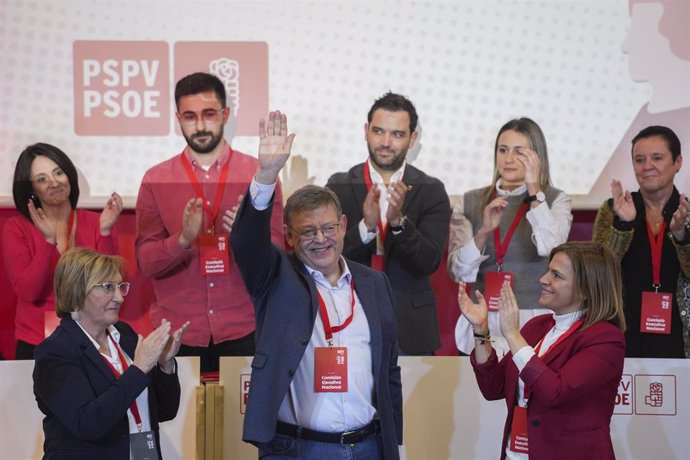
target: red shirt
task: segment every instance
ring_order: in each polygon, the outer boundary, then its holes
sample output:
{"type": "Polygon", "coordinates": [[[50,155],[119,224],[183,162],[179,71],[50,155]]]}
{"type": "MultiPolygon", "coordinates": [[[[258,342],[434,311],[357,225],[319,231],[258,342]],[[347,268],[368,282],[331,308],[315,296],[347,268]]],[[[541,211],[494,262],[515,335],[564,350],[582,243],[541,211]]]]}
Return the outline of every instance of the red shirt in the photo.
{"type": "MultiPolygon", "coordinates": [[[[153,278],[155,295],[150,311],[153,324],[158,325],[163,318],[170,320],[174,330],[188,320],[191,324],[182,341],[189,346],[207,346],[212,338],[214,343],[242,338],[255,330],[254,309],[231,253],[229,274],[201,275],[198,249],[195,243],[185,249],[177,242],[182,229],[183,210],[187,202],[196,195],[179,154],[147,170],[138,193],[136,208],[137,229],[136,256],[140,271],[153,278]]],[[[228,146],[219,158],[206,172],[185,149],[185,154],[202,188],[205,198],[213,203],[222,167],[229,161],[229,172],[219,212],[214,222],[217,235],[222,231],[222,215],[238,203],[238,195],[245,194],[258,166],[258,160],[235,150],[230,158],[228,146]]],[[[272,243],[284,248],[282,196],[277,187],[271,224],[272,243]]],[[[208,216],[205,211],[202,230],[208,227],[208,216]]]]}
{"type": "MultiPolygon", "coordinates": [[[[3,250],[7,275],[17,298],[15,325],[15,338],[33,345],[38,345],[45,337],[45,311],[55,311],[55,303],[53,287],[53,278],[54,270],[60,256],[56,245],[49,243],[31,221],[21,215],[9,219],[4,226],[3,239],[3,250]]],[[[77,224],[75,234],[75,246],[89,248],[105,254],[116,255],[118,251],[117,235],[114,225],[109,236],[100,236],[100,213],[77,209],[77,224]]]]}

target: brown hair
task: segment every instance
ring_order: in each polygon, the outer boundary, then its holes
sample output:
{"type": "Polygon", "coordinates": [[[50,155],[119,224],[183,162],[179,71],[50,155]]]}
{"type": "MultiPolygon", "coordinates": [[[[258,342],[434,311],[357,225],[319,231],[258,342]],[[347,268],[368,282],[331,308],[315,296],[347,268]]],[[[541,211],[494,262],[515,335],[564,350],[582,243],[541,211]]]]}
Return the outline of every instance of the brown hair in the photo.
{"type": "Polygon", "coordinates": [[[620,266],[612,252],[608,248],[597,242],[588,242],[574,241],[559,245],[552,250],[549,257],[550,262],[557,253],[562,253],[568,256],[572,263],[575,275],[575,285],[576,295],[582,299],[582,305],[586,310],[582,328],[586,328],[600,321],[609,321],[623,331],[625,331],[625,320],[623,311],[622,288],[622,280],[620,266]]]}
{"type": "Polygon", "coordinates": [[[83,307],[87,294],[97,284],[110,280],[118,273],[124,278],[125,270],[125,263],[122,257],[101,254],[86,248],[74,248],[62,255],[56,267],[54,277],[54,286],[57,316],[61,318],[69,315],[73,311],[77,311],[83,307]]]}

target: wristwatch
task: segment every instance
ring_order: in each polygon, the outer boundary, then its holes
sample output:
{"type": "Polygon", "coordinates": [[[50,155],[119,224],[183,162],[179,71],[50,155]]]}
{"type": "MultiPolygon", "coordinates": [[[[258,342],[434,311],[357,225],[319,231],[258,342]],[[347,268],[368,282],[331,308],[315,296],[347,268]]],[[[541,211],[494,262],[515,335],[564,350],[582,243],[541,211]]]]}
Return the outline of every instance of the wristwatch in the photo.
{"type": "Polygon", "coordinates": [[[404,216],[400,219],[400,221],[399,225],[395,226],[390,225],[390,230],[393,232],[402,232],[405,228],[405,226],[407,218],[408,217],[404,216]]]}
{"type": "Polygon", "coordinates": [[[546,199],[546,197],[543,191],[540,191],[533,195],[528,196],[528,203],[530,203],[534,201],[536,201],[539,203],[543,203],[546,199]]]}

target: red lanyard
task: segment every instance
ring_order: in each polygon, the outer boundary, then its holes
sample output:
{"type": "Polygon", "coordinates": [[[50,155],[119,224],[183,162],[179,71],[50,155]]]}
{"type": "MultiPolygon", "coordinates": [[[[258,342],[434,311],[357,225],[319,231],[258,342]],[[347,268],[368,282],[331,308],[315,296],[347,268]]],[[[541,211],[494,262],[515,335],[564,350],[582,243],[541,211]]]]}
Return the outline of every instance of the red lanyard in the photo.
{"type": "Polygon", "coordinates": [[[494,231],[494,244],[496,249],[498,270],[501,271],[505,255],[513,235],[522,218],[526,214],[528,207],[527,203],[523,203],[518,210],[502,243],[500,240],[500,232],[498,226],[494,231]]]}
{"type": "Polygon", "coordinates": [[[228,146],[229,150],[229,156],[221,171],[212,208],[208,204],[198,179],[195,174],[190,164],[183,151],[181,155],[182,162],[192,185],[198,198],[202,198],[204,211],[208,214],[210,223],[208,229],[208,234],[214,234],[215,230],[214,222],[219,212],[229,170],[229,165],[234,151],[228,146]]]}
{"type": "MultiPolygon", "coordinates": [[[[571,325],[569,329],[559,336],[555,342],[541,355],[541,359],[545,356],[553,349],[567,338],[573,333],[584,323],[584,319],[581,318],[571,325]]],[[[542,338],[534,349],[536,357],[540,357],[539,354],[544,338],[542,338]]],[[[524,387],[524,399],[528,400],[531,392],[529,386],[525,384],[524,387]]]]}
{"type": "MultiPolygon", "coordinates": [[[[119,346],[114,340],[111,336],[109,332],[106,332],[108,337],[115,347],[118,353],[118,357],[122,365],[123,373],[127,370],[129,366],[126,359],[119,346]]],[[[139,431],[141,431],[142,425],[142,421],[139,410],[135,399],[131,404],[130,409],[137,425],[139,431]]],[[[108,366],[112,371],[118,379],[122,374],[115,367],[106,357],[101,355],[103,359],[108,366]]]]}
{"type": "MultiPolygon", "coordinates": [[[[373,184],[370,176],[369,161],[364,162],[364,178],[366,187],[368,193],[374,185],[373,184]]],[[[380,217],[380,215],[377,224],[379,236],[381,241],[381,245],[383,246],[385,242],[386,233],[388,225],[384,226],[380,217]]]]}
{"type": "Polygon", "coordinates": [[[650,226],[647,222],[647,229],[651,250],[653,282],[653,286],[657,292],[661,285],[660,277],[661,261],[662,251],[664,239],[664,232],[666,228],[666,222],[662,221],[658,235],[654,235],[650,226]]]}
{"type": "Polygon", "coordinates": [[[341,325],[335,326],[331,326],[328,315],[325,303],[320,293],[317,291],[319,302],[320,315],[322,320],[326,339],[329,345],[332,346],[332,341],[333,333],[342,331],[352,322],[354,314],[355,299],[354,282],[352,278],[350,282],[351,292],[351,311],[350,315],[341,325]]]}

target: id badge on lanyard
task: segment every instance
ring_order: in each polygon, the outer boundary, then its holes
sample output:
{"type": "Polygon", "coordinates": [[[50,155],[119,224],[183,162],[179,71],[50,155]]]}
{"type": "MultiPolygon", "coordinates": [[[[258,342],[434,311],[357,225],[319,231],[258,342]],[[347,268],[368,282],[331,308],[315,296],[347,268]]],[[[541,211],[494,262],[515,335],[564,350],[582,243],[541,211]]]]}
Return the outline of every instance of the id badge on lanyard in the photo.
{"type": "Polygon", "coordinates": [[[325,302],[317,289],[317,294],[319,302],[319,310],[323,325],[326,340],[329,346],[325,347],[315,347],[314,352],[314,391],[318,393],[323,392],[348,392],[348,358],[347,347],[333,347],[333,333],[343,331],[352,321],[354,316],[355,298],[354,283],[352,279],[350,283],[351,291],[351,313],[340,326],[331,326],[325,302]]]}
{"type": "Polygon", "coordinates": [[[519,207],[503,240],[500,240],[500,232],[498,228],[494,229],[493,235],[495,248],[497,257],[497,270],[493,271],[487,272],[485,278],[485,291],[484,295],[487,301],[489,311],[498,311],[498,303],[500,299],[500,292],[501,288],[505,282],[509,282],[512,289],[513,285],[513,280],[514,276],[512,272],[505,272],[502,270],[505,254],[506,254],[514,233],[523,217],[527,211],[528,205],[524,203],[519,207]]]}
{"type": "Polygon", "coordinates": [[[641,301],[641,316],[640,331],[644,333],[663,334],[671,334],[671,315],[673,295],[671,293],[659,292],[661,285],[660,275],[661,267],[661,260],[666,222],[663,220],[658,234],[654,235],[652,231],[651,226],[647,223],[647,232],[651,251],[653,283],[654,292],[648,291],[643,291],[641,301]]]}

